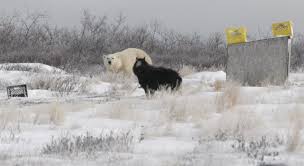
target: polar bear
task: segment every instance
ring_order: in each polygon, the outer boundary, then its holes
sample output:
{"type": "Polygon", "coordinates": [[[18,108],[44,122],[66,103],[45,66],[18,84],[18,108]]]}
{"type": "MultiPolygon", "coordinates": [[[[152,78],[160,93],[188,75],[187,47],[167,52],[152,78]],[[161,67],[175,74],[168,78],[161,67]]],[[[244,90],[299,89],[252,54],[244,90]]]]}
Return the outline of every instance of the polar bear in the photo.
{"type": "Polygon", "coordinates": [[[145,59],[148,64],[152,64],[152,61],[149,55],[144,51],[140,49],[134,48],[127,48],[125,50],[111,54],[103,56],[103,61],[105,66],[108,71],[117,72],[115,73],[122,72],[127,75],[130,76],[133,74],[133,65],[135,64],[136,58],[145,58],[145,59]]]}

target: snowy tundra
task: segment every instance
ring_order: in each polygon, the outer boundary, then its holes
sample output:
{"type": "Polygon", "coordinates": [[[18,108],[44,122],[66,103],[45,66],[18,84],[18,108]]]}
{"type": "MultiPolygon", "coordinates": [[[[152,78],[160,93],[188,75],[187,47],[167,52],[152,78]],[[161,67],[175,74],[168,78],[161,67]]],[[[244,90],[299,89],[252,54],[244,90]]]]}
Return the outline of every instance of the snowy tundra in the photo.
{"type": "Polygon", "coordinates": [[[91,77],[72,75],[54,67],[40,64],[1,64],[0,69],[0,165],[57,166],[107,165],[154,166],[180,165],[193,166],[247,166],[269,165],[284,166],[304,166],[304,73],[291,73],[288,82],[283,86],[272,86],[266,84],[262,87],[245,87],[233,82],[226,82],[224,71],[210,72],[195,72],[183,76],[183,83],[180,92],[174,95],[167,92],[160,92],[150,99],[146,98],[143,89],[139,88],[136,79],[103,73],[99,76],[91,77]],[[29,98],[6,98],[6,85],[28,84],[29,98]]]}

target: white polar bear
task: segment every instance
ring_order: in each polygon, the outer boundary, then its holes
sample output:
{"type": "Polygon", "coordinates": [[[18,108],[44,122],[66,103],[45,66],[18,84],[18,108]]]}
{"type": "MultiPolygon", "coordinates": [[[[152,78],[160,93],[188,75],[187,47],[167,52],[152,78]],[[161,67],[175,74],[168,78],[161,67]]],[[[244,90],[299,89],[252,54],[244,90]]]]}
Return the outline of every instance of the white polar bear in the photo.
{"type": "Polygon", "coordinates": [[[128,48],[120,52],[112,53],[114,54],[104,55],[103,57],[103,61],[105,66],[108,71],[117,72],[123,72],[129,76],[133,74],[133,65],[135,64],[136,58],[145,58],[146,62],[150,64],[152,64],[152,61],[149,55],[144,51],[140,49],[134,48],[128,48]]]}

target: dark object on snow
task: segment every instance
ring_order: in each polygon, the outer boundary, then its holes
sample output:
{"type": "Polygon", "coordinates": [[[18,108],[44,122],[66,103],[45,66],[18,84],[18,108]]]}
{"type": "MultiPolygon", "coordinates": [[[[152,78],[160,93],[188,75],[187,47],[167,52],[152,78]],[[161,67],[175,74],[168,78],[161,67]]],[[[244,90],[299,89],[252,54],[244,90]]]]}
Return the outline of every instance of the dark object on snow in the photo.
{"type": "Polygon", "coordinates": [[[24,84],[22,85],[8,86],[7,89],[7,94],[9,98],[12,97],[28,97],[27,86],[24,84]]]}
{"type": "Polygon", "coordinates": [[[145,61],[145,58],[139,59],[141,58],[136,58],[136,61],[133,67],[133,71],[134,73],[137,77],[140,85],[145,91],[146,95],[153,95],[155,91],[164,88],[166,89],[171,88],[171,90],[177,90],[180,86],[182,82],[182,79],[177,72],[171,69],[162,67],[156,67],[149,64],[145,61]]]}

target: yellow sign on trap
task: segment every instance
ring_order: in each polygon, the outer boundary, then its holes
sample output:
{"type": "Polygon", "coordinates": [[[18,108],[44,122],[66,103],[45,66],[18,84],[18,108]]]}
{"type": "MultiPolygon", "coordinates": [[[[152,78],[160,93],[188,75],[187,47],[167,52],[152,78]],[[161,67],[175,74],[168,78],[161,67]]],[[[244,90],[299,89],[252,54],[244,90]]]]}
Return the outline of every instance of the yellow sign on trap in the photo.
{"type": "Polygon", "coordinates": [[[230,44],[242,43],[247,42],[247,29],[244,27],[237,28],[233,27],[229,28],[228,27],[225,31],[227,40],[227,43],[230,44]]]}
{"type": "Polygon", "coordinates": [[[293,35],[293,23],[291,21],[288,21],[284,22],[276,23],[272,24],[272,30],[273,36],[277,37],[284,36],[288,36],[292,37],[293,35]]]}

